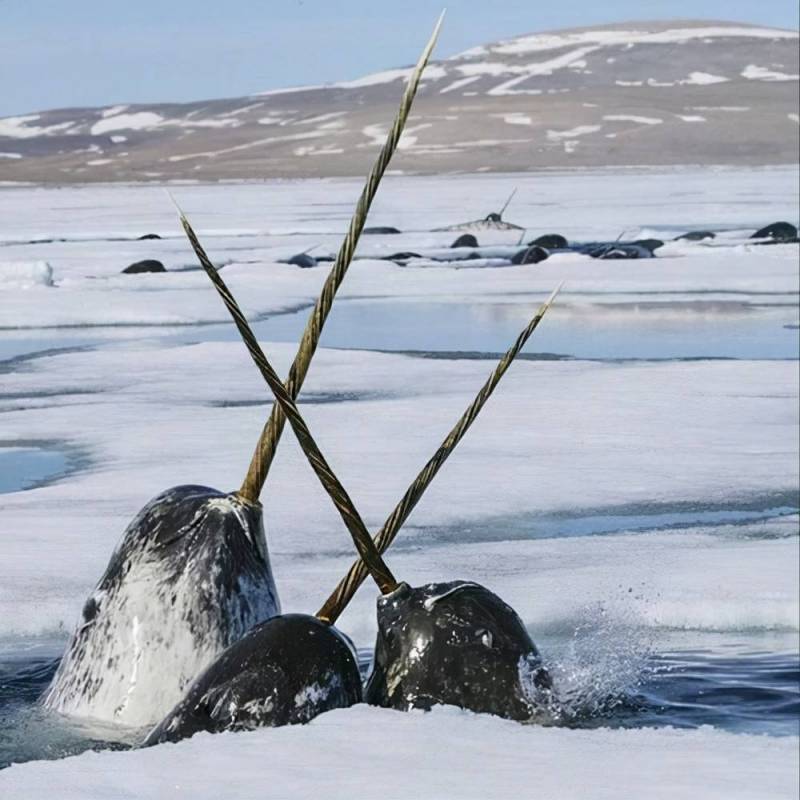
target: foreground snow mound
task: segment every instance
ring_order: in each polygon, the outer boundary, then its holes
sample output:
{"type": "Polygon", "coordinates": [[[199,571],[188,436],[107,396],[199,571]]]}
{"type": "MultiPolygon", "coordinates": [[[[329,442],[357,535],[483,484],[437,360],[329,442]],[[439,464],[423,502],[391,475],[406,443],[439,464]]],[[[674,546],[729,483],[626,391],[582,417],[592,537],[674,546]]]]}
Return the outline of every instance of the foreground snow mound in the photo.
{"type": "Polygon", "coordinates": [[[42,261],[20,262],[14,261],[12,262],[0,262],[0,289],[7,288],[28,288],[32,286],[53,286],[53,270],[49,263],[42,261]]]}
{"type": "Polygon", "coordinates": [[[407,797],[479,799],[541,797],[561,800],[623,797],[660,798],[702,797],[706,800],[794,798],[798,765],[798,739],[725,734],[711,729],[575,730],[533,727],[441,706],[430,713],[403,713],[361,706],[325,713],[310,724],[235,734],[200,734],[188,741],[136,751],[89,753],[59,761],[12,766],[0,774],[0,795],[11,798],[51,798],[55,786],[60,800],[76,798],[151,798],[155,797],[226,798],[325,798],[331,800],[363,796],[364,786],[380,787],[380,795],[388,800],[407,797]]]}

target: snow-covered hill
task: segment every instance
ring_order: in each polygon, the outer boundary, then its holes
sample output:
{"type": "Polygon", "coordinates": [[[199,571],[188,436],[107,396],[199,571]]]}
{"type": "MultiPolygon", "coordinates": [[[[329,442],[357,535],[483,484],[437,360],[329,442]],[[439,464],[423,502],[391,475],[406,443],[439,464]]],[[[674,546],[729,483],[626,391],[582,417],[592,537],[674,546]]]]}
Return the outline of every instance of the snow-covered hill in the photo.
{"type": "MultiPolygon", "coordinates": [[[[406,172],[527,170],[546,167],[677,164],[772,164],[797,162],[800,125],[798,102],[798,32],[723,22],[673,21],[632,23],[529,35],[474,48],[430,65],[393,168],[406,172]]],[[[64,109],[0,119],[0,181],[66,181],[290,177],[363,174],[383,140],[409,69],[394,69],[346,82],[277,90],[253,96],[182,104],[124,105],[93,109],[64,109]]]]}

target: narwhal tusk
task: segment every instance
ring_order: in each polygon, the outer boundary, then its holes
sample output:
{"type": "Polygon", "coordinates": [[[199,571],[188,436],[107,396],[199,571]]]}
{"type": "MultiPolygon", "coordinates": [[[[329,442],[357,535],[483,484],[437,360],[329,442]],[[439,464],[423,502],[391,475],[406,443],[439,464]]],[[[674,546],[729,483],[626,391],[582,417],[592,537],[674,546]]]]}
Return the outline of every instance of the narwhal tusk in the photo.
{"type": "Polygon", "coordinates": [[[511,202],[517,191],[517,187],[515,187],[510,194],[504,205],[502,207],[498,215],[502,218],[502,216],[511,202]]]}
{"type": "Polygon", "coordinates": [[[325,489],[331,497],[352,537],[358,553],[383,594],[393,591],[399,585],[378,552],[360,516],[348,494],[335,475],[316,444],[292,397],[267,359],[235,299],[211,262],[186,217],[170,195],[178,211],[182,226],[201,264],[229,311],[249,352],[282,409],[311,465],[325,489]]]}
{"type": "MultiPolygon", "coordinates": [[[[562,286],[563,281],[552,293],[501,359],[468,408],[450,432],[436,452],[419,473],[374,539],[380,553],[384,553],[444,463],[470,427],[508,368],[525,344],[555,299],[562,286]]],[[[333,623],[342,612],[368,573],[362,561],[356,561],[317,614],[319,618],[333,623]]]]}
{"type": "MultiPolygon", "coordinates": [[[[396,149],[413,102],[423,72],[437,40],[445,12],[443,11],[409,79],[396,116],[386,141],[370,172],[333,266],[309,319],[285,385],[289,396],[294,399],[299,393],[320,339],[321,333],[337,291],[350,265],[362,230],[381,179],[396,149]]],[[[276,403],[262,432],[239,493],[251,502],[258,499],[270,468],[286,420],[281,405],[276,403]]]]}

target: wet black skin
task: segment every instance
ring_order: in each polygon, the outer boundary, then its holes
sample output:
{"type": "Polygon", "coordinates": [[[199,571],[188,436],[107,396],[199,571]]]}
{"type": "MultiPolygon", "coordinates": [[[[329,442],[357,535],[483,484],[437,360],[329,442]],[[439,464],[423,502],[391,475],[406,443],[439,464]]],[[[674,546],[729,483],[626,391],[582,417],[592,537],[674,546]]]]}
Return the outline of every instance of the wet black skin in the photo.
{"type": "Polygon", "coordinates": [[[654,257],[654,253],[647,248],[637,244],[629,243],[610,244],[590,245],[586,245],[579,248],[575,248],[577,252],[585,253],[593,258],[609,260],[620,260],[650,258],[654,257]]]}
{"type": "Polygon", "coordinates": [[[675,240],[700,241],[707,239],[711,239],[716,238],[716,233],[709,231],[691,231],[689,232],[675,237],[675,240]]]}
{"type": "Polygon", "coordinates": [[[477,248],[479,245],[477,237],[468,233],[458,236],[450,246],[452,248],[477,248]]]}
{"type": "Polygon", "coordinates": [[[528,246],[537,245],[548,250],[565,249],[569,247],[568,240],[563,236],[559,234],[545,234],[529,242],[528,241],[528,246]]]}
{"type": "Polygon", "coordinates": [[[428,709],[437,704],[448,704],[478,712],[485,712],[520,721],[535,719],[549,698],[550,678],[526,629],[513,609],[485,587],[464,580],[413,588],[403,583],[395,592],[378,599],[378,633],[373,668],[367,683],[365,698],[370,704],[402,710],[428,709]]]}
{"type": "Polygon", "coordinates": [[[300,614],[290,614],[272,618],[254,628],[240,640],[229,647],[192,683],[183,699],[147,737],[144,746],[186,738],[200,731],[216,732],[303,723],[326,711],[350,706],[362,701],[362,684],[352,646],[340,631],[314,617],[300,614]]]}
{"type": "Polygon", "coordinates": [[[309,268],[317,266],[317,259],[314,257],[306,253],[299,253],[285,260],[283,263],[285,263],[303,268],[309,268]]]}

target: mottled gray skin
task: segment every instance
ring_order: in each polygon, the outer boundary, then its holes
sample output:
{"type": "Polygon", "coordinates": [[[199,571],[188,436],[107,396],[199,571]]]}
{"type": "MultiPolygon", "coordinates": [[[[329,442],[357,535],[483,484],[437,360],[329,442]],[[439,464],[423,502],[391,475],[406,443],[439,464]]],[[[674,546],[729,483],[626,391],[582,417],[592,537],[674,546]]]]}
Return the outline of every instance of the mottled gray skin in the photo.
{"type": "Polygon", "coordinates": [[[549,698],[550,678],[526,629],[513,609],[485,587],[470,582],[454,581],[413,588],[404,583],[394,592],[378,600],[378,632],[373,668],[367,683],[365,698],[370,704],[402,710],[428,709],[437,704],[448,704],[478,712],[485,712],[520,721],[536,719],[549,698]]]}
{"type": "Polygon", "coordinates": [[[201,486],[179,486],[162,493],[144,507],[127,529],[96,588],[84,605],[81,618],[43,701],[46,707],[70,715],[95,718],[134,726],[155,724],[179,700],[188,683],[225,648],[240,638],[252,626],[280,612],[263,529],[261,506],[243,502],[239,497],[201,486]]]}
{"type": "Polygon", "coordinates": [[[328,710],[350,706],[362,701],[362,685],[352,644],[340,631],[316,618],[299,614],[290,614],[273,618],[259,625],[227,649],[190,686],[184,698],[146,738],[144,746],[186,738],[200,731],[217,732],[304,723],[328,710]]]}
{"type": "Polygon", "coordinates": [[[435,231],[441,232],[446,231],[476,231],[499,230],[525,230],[522,226],[506,222],[502,219],[500,214],[494,212],[489,214],[483,219],[471,221],[433,229],[435,231]]]}

